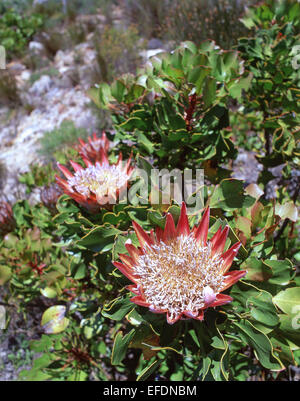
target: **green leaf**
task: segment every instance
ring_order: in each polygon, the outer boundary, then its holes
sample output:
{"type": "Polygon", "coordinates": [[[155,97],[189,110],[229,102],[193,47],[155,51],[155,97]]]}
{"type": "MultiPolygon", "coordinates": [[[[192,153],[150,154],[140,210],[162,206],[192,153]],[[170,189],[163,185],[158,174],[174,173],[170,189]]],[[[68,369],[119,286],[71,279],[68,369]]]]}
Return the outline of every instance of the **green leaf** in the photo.
{"type": "Polygon", "coordinates": [[[277,353],[278,353],[281,360],[285,361],[289,364],[294,364],[295,362],[292,350],[287,339],[286,339],[281,336],[275,336],[277,337],[272,337],[271,340],[273,347],[276,348],[277,353]]]}
{"type": "Polygon", "coordinates": [[[279,322],[279,318],[278,318],[276,309],[272,301],[272,297],[268,292],[262,291],[255,296],[250,296],[247,300],[246,306],[250,308],[250,312],[252,317],[257,321],[268,326],[276,326],[279,322]]]}
{"type": "Polygon", "coordinates": [[[246,77],[244,77],[232,82],[230,86],[229,84],[229,92],[230,96],[240,101],[241,99],[242,101],[242,96],[243,90],[246,91],[249,89],[253,76],[253,74],[251,73],[246,77]]]}
{"type": "Polygon", "coordinates": [[[160,228],[164,229],[166,220],[165,216],[162,216],[159,212],[153,211],[149,211],[148,216],[149,220],[157,226],[162,227],[160,228]]]}
{"type": "Polygon", "coordinates": [[[102,83],[99,87],[99,97],[101,104],[101,105],[103,108],[107,108],[108,103],[113,99],[111,95],[111,91],[109,85],[106,83],[102,83]]]}
{"type": "Polygon", "coordinates": [[[140,155],[138,155],[137,162],[138,167],[143,170],[146,171],[148,177],[151,177],[151,171],[153,168],[153,167],[149,161],[145,158],[140,155]]]}
{"type": "Polygon", "coordinates": [[[124,84],[124,83],[117,79],[117,80],[112,83],[111,88],[111,93],[114,98],[120,103],[123,101],[125,92],[126,91],[126,87],[124,84]]]}
{"type": "Polygon", "coordinates": [[[32,369],[29,370],[25,370],[21,371],[19,375],[19,379],[23,380],[32,381],[46,381],[50,379],[50,376],[42,371],[42,369],[47,368],[52,361],[51,356],[45,353],[41,357],[37,358],[34,360],[32,369]]]}
{"type": "Polygon", "coordinates": [[[212,195],[210,201],[210,208],[221,208],[225,210],[232,210],[240,208],[249,204],[254,203],[254,198],[244,195],[243,182],[235,179],[223,179],[220,184],[216,186],[215,190],[212,195]]]}
{"type": "Polygon", "coordinates": [[[189,71],[188,80],[196,86],[196,92],[199,96],[202,92],[203,84],[205,80],[206,77],[210,74],[211,70],[211,68],[202,66],[198,66],[189,71]]]}
{"type": "Polygon", "coordinates": [[[136,129],[139,129],[143,131],[147,130],[147,125],[144,120],[138,117],[130,117],[130,118],[126,120],[126,121],[119,125],[119,128],[126,131],[132,132],[136,129]]]}
{"type": "Polygon", "coordinates": [[[90,88],[87,92],[87,96],[94,102],[96,106],[100,108],[101,107],[101,103],[99,97],[99,89],[94,87],[92,88],[90,88]]]}
{"type": "Polygon", "coordinates": [[[190,329],[192,330],[189,330],[189,333],[191,337],[199,349],[201,346],[201,345],[199,341],[198,336],[195,330],[194,329],[190,329]]]}
{"type": "Polygon", "coordinates": [[[203,90],[203,96],[204,104],[205,108],[209,108],[213,103],[216,97],[216,82],[214,78],[212,77],[207,77],[205,81],[205,82],[203,90]]]}
{"type": "Polygon", "coordinates": [[[9,266],[1,265],[0,266],[0,285],[4,285],[7,281],[8,282],[12,275],[12,274],[11,270],[9,266]]]}
{"type": "Polygon", "coordinates": [[[286,204],[280,205],[277,204],[275,207],[275,214],[279,216],[281,219],[285,219],[287,218],[292,221],[295,222],[297,222],[298,218],[298,211],[296,205],[292,202],[287,202],[286,204]]]}
{"type": "Polygon", "coordinates": [[[280,360],[275,356],[273,352],[273,348],[271,343],[267,336],[260,331],[252,324],[246,320],[241,320],[239,323],[235,322],[233,323],[238,329],[240,337],[245,344],[249,345],[253,348],[257,358],[264,367],[271,370],[278,371],[282,370],[283,366],[280,360]]]}
{"type": "Polygon", "coordinates": [[[30,349],[38,353],[43,352],[44,352],[52,346],[52,338],[49,336],[43,334],[40,340],[36,340],[31,342],[30,347],[30,349]]]}
{"type": "Polygon", "coordinates": [[[86,272],[87,268],[85,263],[82,263],[78,264],[74,263],[71,268],[72,273],[72,277],[73,275],[74,279],[79,280],[83,279],[86,275],[86,272]]]}
{"type": "Polygon", "coordinates": [[[87,380],[89,375],[86,371],[80,370],[74,370],[76,371],[72,372],[70,376],[68,376],[68,381],[85,381],[87,380]]]}
{"type": "Polygon", "coordinates": [[[184,41],[183,43],[182,41],[181,47],[185,49],[188,49],[192,54],[196,54],[198,50],[198,49],[194,42],[190,41],[184,41]]]}
{"type": "Polygon", "coordinates": [[[131,325],[135,326],[139,326],[143,323],[147,323],[146,322],[142,316],[138,313],[136,309],[132,309],[126,316],[126,318],[131,325]]]}
{"type": "Polygon", "coordinates": [[[128,253],[126,248],[125,245],[126,241],[130,239],[131,240],[133,245],[138,246],[139,246],[139,243],[135,234],[128,234],[130,235],[123,236],[121,235],[117,236],[117,238],[114,244],[112,253],[113,257],[113,260],[117,260],[118,259],[118,255],[121,254],[128,253]]]}
{"type": "Polygon", "coordinates": [[[206,381],[205,380],[209,372],[210,367],[212,362],[211,358],[209,356],[205,356],[200,363],[199,370],[199,376],[202,381],[206,381]]]}
{"type": "Polygon", "coordinates": [[[49,308],[44,312],[42,316],[41,325],[45,333],[50,334],[56,334],[61,332],[65,330],[69,324],[69,319],[65,318],[66,308],[67,307],[60,305],[56,305],[58,306],[53,306],[49,308]]]}
{"type": "Polygon", "coordinates": [[[290,315],[296,313],[296,309],[300,310],[300,287],[293,287],[280,292],[274,297],[273,298],[273,302],[284,312],[290,315]]]}
{"type": "Polygon", "coordinates": [[[145,149],[149,154],[152,154],[154,150],[154,145],[143,133],[139,132],[137,132],[136,134],[139,142],[145,149]]]}
{"type": "Polygon", "coordinates": [[[209,353],[209,358],[211,359],[211,363],[209,372],[209,376],[206,377],[206,380],[222,381],[226,380],[227,382],[229,373],[228,374],[228,369],[224,369],[224,368],[223,364],[225,355],[227,355],[228,360],[228,356],[227,351],[224,352],[220,350],[215,349],[209,353]]]}
{"type": "Polygon", "coordinates": [[[115,339],[112,352],[111,361],[112,365],[116,365],[120,364],[126,355],[127,349],[129,345],[135,334],[135,329],[132,329],[129,333],[124,336],[121,332],[118,332],[115,338],[115,339]]]}
{"type": "Polygon", "coordinates": [[[252,225],[251,220],[243,216],[238,216],[235,220],[235,227],[244,234],[247,239],[250,239],[251,235],[251,227],[252,225]]]}
{"type": "Polygon", "coordinates": [[[264,192],[257,184],[253,183],[251,184],[250,184],[245,188],[245,192],[249,195],[257,200],[264,194],[264,192]]]}
{"type": "Polygon", "coordinates": [[[220,337],[216,336],[215,336],[213,337],[212,338],[213,342],[212,340],[211,346],[217,349],[225,350],[223,349],[225,349],[224,342],[220,337]]]}
{"type": "Polygon", "coordinates": [[[147,380],[147,378],[153,374],[161,364],[162,362],[162,360],[156,360],[148,366],[142,370],[142,371],[138,376],[136,380],[138,381],[142,381],[147,380]]]}
{"type": "Polygon", "coordinates": [[[287,259],[283,260],[265,260],[264,263],[272,269],[272,276],[269,280],[270,283],[274,284],[283,285],[287,285],[292,280],[295,275],[295,271],[294,273],[292,262],[287,259]]]}
{"type": "Polygon", "coordinates": [[[267,281],[271,276],[272,278],[272,272],[271,268],[266,265],[263,261],[258,259],[254,257],[251,257],[245,261],[241,266],[242,269],[246,269],[247,271],[247,278],[248,280],[257,281],[267,281]]]}
{"type": "Polygon", "coordinates": [[[113,226],[103,225],[104,226],[99,226],[90,231],[86,236],[77,241],[77,245],[81,247],[87,248],[95,252],[106,252],[112,249],[114,241],[115,236],[122,232],[113,226]]]}
{"type": "Polygon", "coordinates": [[[298,309],[295,309],[295,313],[291,315],[287,315],[281,314],[279,315],[280,323],[280,330],[285,339],[287,339],[290,343],[291,341],[291,348],[295,350],[299,350],[300,344],[299,330],[300,328],[300,309],[298,304],[298,309]]]}
{"type": "Polygon", "coordinates": [[[57,293],[55,289],[51,287],[46,287],[43,289],[41,289],[41,294],[47,298],[53,298],[57,297],[57,293]]]}
{"type": "Polygon", "coordinates": [[[119,321],[123,319],[135,306],[130,300],[128,296],[126,297],[120,297],[114,300],[108,304],[103,307],[102,314],[103,316],[113,320],[119,321]]]}

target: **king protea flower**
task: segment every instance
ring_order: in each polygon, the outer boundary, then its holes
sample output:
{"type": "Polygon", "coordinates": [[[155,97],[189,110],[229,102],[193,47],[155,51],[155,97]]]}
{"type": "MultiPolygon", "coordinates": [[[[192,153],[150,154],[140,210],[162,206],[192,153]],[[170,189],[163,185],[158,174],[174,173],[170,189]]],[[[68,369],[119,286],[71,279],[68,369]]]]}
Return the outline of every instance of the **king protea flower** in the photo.
{"type": "Polygon", "coordinates": [[[185,203],[183,203],[179,220],[176,228],[172,215],[167,213],[165,229],[157,228],[155,234],[152,229],[149,236],[136,222],[132,223],[140,244],[138,248],[132,245],[130,240],[126,241],[125,246],[130,256],[123,254],[118,255],[122,262],[114,262],[115,266],[133,283],[126,288],[136,295],[130,300],[136,304],[149,308],[153,313],[166,313],[168,323],[172,324],[182,318],[191,318],[203,320],[205,309],[229,303],[233,300],[230,296],[222,293],[245,275],[246,271],[229,271],[234,258],[241,245],[240,241],[223,253],[229,229],[227,225],[222,231],[221,226],[211,239],[207,241],[210,210],[206,209],[199,225],[190,230],[185,203]]]}
{"type": "Polygon", "coordinates": [[[83,167],[74,161],[69,161],[75,171],[74,175],[64,166],[58,163],[58,166],[66,178],[66,180],[56,176],[57,183],[60,185],[64,192],[74,199],[77,202],[88,209],[92,212],[97,212],[102,205],[108,208],[115,203],[119,195],[127,186],[133,170],[130,166],[131,157],[123,165],[121,152],[116,164],[109,164],[107,151],[101,146],[99,154],[99,160],[94,165],[88,158],[82,157],[82,158],[87,167],[83,167]]]}
{"type": "Polygon", "coordinates": [[[79,138],[79,142],[78,149],[80,155],[84,158],[89,159],[92,163],[98,161],[102,162],[101,161],[101,148],[103,148],[105,152],[107,152],[109,148],[109,141],[106,136],[105,131],[104,133],[103,131],[101,139],[97,137],[96,133],[93,133],[92,137],[88,137],[88,142],[84,142],[83,140],[79,138]]]}

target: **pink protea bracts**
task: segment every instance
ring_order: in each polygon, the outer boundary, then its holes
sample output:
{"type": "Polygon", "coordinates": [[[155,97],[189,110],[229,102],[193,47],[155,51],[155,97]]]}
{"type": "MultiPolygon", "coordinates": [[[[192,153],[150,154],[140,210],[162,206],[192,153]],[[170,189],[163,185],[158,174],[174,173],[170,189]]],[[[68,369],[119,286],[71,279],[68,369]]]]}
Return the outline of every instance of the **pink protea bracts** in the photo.
{"type": "Polygon", "coordinates": [[[102,146],[99,153],[99,160],[94,165],[88,158],[81,157],[86,165],[85,168],[75,162],[69,161],[75,171],[74,175],[64,166],[58,163],[59,168],[65,176],[66,180],[56,176],[57,183],[60,185],[64,192],[74,199],[77,202],[92,212],[97,212],[102,207],[110,209],[115,204],[118,197],[127,186],[133,170],[130,166],[131,160],[131,156],[126,163],[122,163],[122,154],[120,153],[117,163],[113,164],[109,164],[107,152],[102,146]]]}
{"type": "Polygon", "coordinates": [[[88,142],[84,142],[83,140],[79,138],[79,142],[78,149],[79,153],[82,157],[87,159],[94,163],[97,161],[101,162],[101,148],[103,148],[105,152],[107,152],[109,148],[109,141],[106,136],[105,132],[103,132],[101,138],[96,137],[98,136],[94,132],[92,136],[88,138],[88,142]]]}
{"type": "Polygon", "coordinates": [[[149,236],[136,222],[132,223],[141,247],[135,248],[129,239],[125,244],[126,248],[130,256],[123,254],[118,255],[122,262],[114,262],[115,266],[133,283],[126,288],[136,295],[130,300],[136,304],[148,308],[154,313],[166,313],[168,323],[172,324],[182,318],[192,318],[200,320],[204,320],[204,310],[210,307],[215,307],[232,302],[232,297],[221,293],[245,275],[246,271],[229,271],[234,258],[237,253],[241,243],[237,243],[223,253],[229,229],[227,225],[222,231],[221,226],[211,239],[207,240],[209,225],[209,217],[210,211],[207,207],[199,225],[190,230],[185,203],[183,203],[179,220],[176,228],[172,215],[167,213],[165,229],[157,228],[155,234],[152,229],[149,236]]]}

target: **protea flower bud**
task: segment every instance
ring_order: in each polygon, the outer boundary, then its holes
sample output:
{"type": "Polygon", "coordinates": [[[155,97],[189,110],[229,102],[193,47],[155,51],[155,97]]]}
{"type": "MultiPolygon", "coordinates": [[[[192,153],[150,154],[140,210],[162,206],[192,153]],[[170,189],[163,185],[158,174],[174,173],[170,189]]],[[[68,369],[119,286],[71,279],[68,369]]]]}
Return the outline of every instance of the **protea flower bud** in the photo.
{"type": "Polygon", "coordinates": [[[41,189],[40,195],[42,203],[49,209],[51,213],[56,213],[56,204],[58,199],[62,194],[63,192],[59,185],[55,184],[51,184],[50,186],[46,186],[41,189]]]}
{"type": "Polygon", "coordinates": [[[11,205],[7,202],[4,201],[0,201],[0,236],[3,236],[10,232],[14,230],[15,226],[15,221],[11,205]]]}
{"type": "Polygon", "coordinates": [[[105,131],[104,133],[103,131],[101,139],[97,137],[96,133],[93,134],[91,138],[90,136],[87,143],[80,139],[79,140],[78,150],[81,157],[85,158],[91,161],[92,163],[101,162],[101,149],[102,147],[105,152],[107,152],[109,148],[109,141],[106,136],[105,131]]]}
{"type": "Polygon", "coordinates": [[[237,253],[241,243],[237,243],[224,252],[225,244],[229,229],[227,225],[222,231],[221,226],[211,239],[207,240],[209,225],[209,207],[205,212],[199,225],[190,230],[185,203],[183,203],[179,220],[176,228],[172,215],[167,213],[165,229],[158,227],[155,234],[152,229],[149,236],[135,221],[133,225],[141,247],[135,248],[130,241],[126,241],[125,246],[130,256],[123,254],[118,255],[123,263],[114,262],[115,266],[134,284],[127,287],[135,296],[130,300],[140,306],[148,307],[154,313],[166,313],[168,323],[172,324],[182,318],[192,318],[200,320],[204,320],[204,311],[210,307],[216,307],[228,303],[233,300],[230,296],[222,293],[245,275],[246,271],[229,271],[234,258],[237,253]]]}

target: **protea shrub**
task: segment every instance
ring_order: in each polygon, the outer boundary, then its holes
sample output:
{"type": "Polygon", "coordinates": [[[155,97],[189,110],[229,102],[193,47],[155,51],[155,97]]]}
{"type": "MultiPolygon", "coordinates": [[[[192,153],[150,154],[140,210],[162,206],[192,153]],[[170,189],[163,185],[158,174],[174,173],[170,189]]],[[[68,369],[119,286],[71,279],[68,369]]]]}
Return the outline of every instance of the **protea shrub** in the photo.
{"type": "Polygon", "coordinates": [[[226,304],[234,300],[228,295],[222,293],[244,276],[247,271],[229,271],[233,261],[241,245],[239,241],[224,252],[225,244],[229,229],[227,225],[222,231],[221,226],[209,241],[208,238],[210,209],[206,209],[199,225],[190,230],[185,203],[183,203],[179,220],[176,228],[172,215],[168,212],[164,231],[158,226],[154,234],[152,229],[149,235],[134,221],[133,226],[140,244],[138,248],[132,245],[131,240],[127,240],[125,246],[130,256],[123,254],[118,255],[123,263],[114,261],[114,265],[133,283],[126,288],[136,295],[130,300],[136,304],[148,308],[155,313],[166,313],[168,323],[172,324],[182,318],[192,318],[200,320],[204,320],[204,313],[206,309],[226,304]]]}

